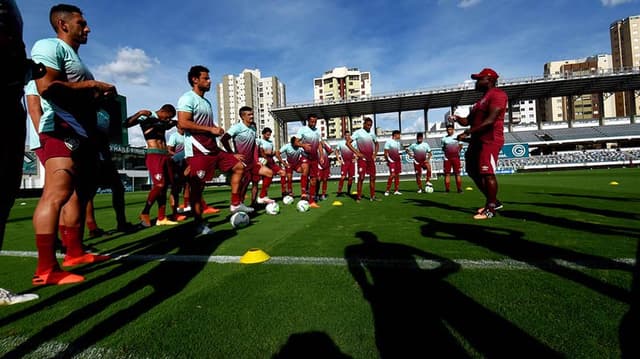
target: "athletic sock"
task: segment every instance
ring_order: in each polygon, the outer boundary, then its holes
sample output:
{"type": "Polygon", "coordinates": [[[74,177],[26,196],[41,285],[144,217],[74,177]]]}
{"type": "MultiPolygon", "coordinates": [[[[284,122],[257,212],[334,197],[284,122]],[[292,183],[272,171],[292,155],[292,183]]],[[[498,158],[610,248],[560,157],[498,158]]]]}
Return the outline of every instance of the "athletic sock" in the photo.
{"type": "Polygon", "coordinates": [[[70,257],[78,257],[84,255],[85,253],[82,242],[82,235],[83,231],[82,227],[68,227],[67,225],[66,238],[67,250],[66,255],[70,257]]]}
{"type": "Polygon", "coordinates": [[[272,181],[272,178],[270,177],[263,177],[263,181],[262,186],[259,197],[262,198],[266,196],[267,196],[268,190],[269,187],[272,181]]]}
{"type": "Polygon", "coordinates": [[[55,254],[55,234],[36,234],[36,244],[38,255],[38,261],[36,271],[36,275],[40,275],[45,274],[59,267],[55,254]]]}

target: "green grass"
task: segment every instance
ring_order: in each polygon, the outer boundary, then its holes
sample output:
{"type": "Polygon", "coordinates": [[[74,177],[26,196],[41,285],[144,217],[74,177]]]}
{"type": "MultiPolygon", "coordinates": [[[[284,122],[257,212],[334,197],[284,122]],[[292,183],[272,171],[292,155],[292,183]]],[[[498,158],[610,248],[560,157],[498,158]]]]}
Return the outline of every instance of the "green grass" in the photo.
{"type": "MultiPolygon", "coordinates": [[[[474,221],[471,216],[484,200],[467,177],[463,185],[475,188],[462,194],[442,193],[442,179],[435,182],[435,194],[416,194],[412,179],[401,183],[402,196],[382,197],[383,183],[376,185],[382,202],[356,202],[344,197],[342,207],[331,207],[337,183],[330,183],[330,198],[319,208],[303,214],[281,203],[281,214],[272,217],[259,210],[248,227],[235,231],[228,222],[228,187],[209,188],[205,198],[224,211],[208,218],[215,232],[212,236],[193,238],[190,221],[173,228],[149,228],[131,234],[115,233],[84,242],[94,250],[119,255],[240,256],[251,248],[261,248],[275,259],[264,264],[250,265],[205,262],[116,260],[74,269],[88,278],[83,284],[55,287],[32,287],[29,281],[37,260],[33,257],[0,256],[0,287],[40,294],[40,300],[0,309],[0,354],[37,357],[68,356],[84,351],[86,356],[118,357],[269,358],[279,353],[283,357],[334,357],[341,353],[355,358],[425,356],[518,357],[527,356],[608,357],[633,356],[637,347],[639,293],[638,248],[640,209],[639,168],[532,173],[500,176],[500,196],[506,207],[492,221],[474,221]],[[275,262],[283,257],[332,257],[332,265],[275,262]],[[489,261],[487,266],[467,264],[489,261]],[[519,261],[512,269],[507,260],[519,261]],[[351,265],[339,264],[346,257],[351,265]],[[375,265],[376,260],[385,261],[386,265],[375,265]]],[[[30,219],[38,199],[18,199],[11,214],[3,251],[36,251],[30,219]]],[[[96,202],[98,224],[107,230],[116,227],[109,195],[98,195],[96,202]]],[[[147,193],[132,193],[127,195],[127,216],[133,221],[141,210],[147,193]]],[[[271,197],[278,197],[279,184],[273,184],[271,197]]]]}

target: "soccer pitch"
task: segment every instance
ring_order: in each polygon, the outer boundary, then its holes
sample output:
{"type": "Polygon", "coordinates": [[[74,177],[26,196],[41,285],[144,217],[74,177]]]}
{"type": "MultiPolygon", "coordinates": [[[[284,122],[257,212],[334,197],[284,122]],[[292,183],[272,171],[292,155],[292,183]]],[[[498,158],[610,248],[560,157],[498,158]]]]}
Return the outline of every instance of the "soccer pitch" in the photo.
{"type": "MultiPolygon", "coordinates": [[[[383,197],[384,183],[377,183],[379,203],[335,197],[336,181],[329,184],[329,199],[320,203],[321,207],[302,214],[280,202],[281,213],[273,217],[259,210],[248,227],[236,230],[229,224],[229,187],[208,188],[206,200],[223,211],[207,218],[215,233],[194,238],[190,219],[175,227],[153,227],[128,234],[114,233],[84,241],[93,251],[114,255],[112,261],[73,268],[88,279],[78,285],[33,287],[30,281],[36,262],[31,216],[38,199],[18,199],[10,217],[0,263],[0,287],[41,295],[38,301],[0,308],[0,356],[17,357],[190,358],[479,357],[638,357],[639,307],[640,168],[528,173],[499,176],[500,198],[506,205],[493,220],[475,221],[470,216],[485,201],[467,176],[462,185],[474,189],[461,194],[444,192],[443,177],[433,183],[437,192],[417,194],[414,180],[401,181],[400,196],[383,197]],[[267,263],[247,265],[237,261],[250,248],[260,248],[272,257],[267,263]],[[344,206],[330,205],[338,198],[344,206]]],[[[96,217],[101,228],[116,228],[109,194],[96,197],[96,217]]],[[[127,193],[127,216],[132,222],[142,209],[147,193],[127,193]]],[[[270,197],[279,199],[279,184],[273,183],[270,197]]]]}

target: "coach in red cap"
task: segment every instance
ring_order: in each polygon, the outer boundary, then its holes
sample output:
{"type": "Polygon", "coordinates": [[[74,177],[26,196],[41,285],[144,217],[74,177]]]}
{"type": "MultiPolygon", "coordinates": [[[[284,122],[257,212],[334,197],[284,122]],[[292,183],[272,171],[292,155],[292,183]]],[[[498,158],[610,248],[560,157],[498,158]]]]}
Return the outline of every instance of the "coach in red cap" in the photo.
{"type": "Polygon", "coordinates": [[[469,142],[469,146],[465,154],[466,171],[487,199],[483,208],[479,208],[473,219],[488,219],[493,217],[497,209],[502,208],[502,203],[497,199],[498,185],[495,171],[497,166],[499,153],[504,143],[504,136],[503,132],[504,118],[508,102],[508,98],[505,92],[496,87],[498,76],[497,72],[489,68],[485,68],[478,73],[470,75],[472,79],[476,80],[475,89],[483,93],[483,97],[477,101],[466,118],[454,115],[448,119],[452,122],[458,122],[461,126],[471,126],[458,136],[458,140],[469,142]]]}

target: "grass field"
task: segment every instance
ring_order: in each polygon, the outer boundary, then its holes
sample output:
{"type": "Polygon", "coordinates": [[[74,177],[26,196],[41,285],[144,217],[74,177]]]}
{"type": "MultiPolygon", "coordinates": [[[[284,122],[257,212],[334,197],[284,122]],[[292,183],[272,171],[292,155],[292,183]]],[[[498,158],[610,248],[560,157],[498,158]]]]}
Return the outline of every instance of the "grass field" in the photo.
{"type": "MultiPolygon", "coordinates": [[[[36,262],[31,218],[37,199],[19,199],[13,208],[0,261],[0,287],[40,294],[38,301],[0,308],[0,353],[9,357],[35,357],[171,358],[406,357],[639,357],[640,255],[640,169],[612,169],[500,175],[500,197],[506,206],[494,220],[474,221],[470,216],[484,201],[478,190],[444,194],[442,178],[435,182],[436,193],[416,194],[412,179],[401,183],[402,196],[382,197],[383,183],[377,186],[382,201],[357,203],[346,197],[341,207],[331,206],[337,183],[330,183],[330,198],[319,208],[303,214],[281,203],[281,214],[272,217],[259,210],[248,227],[235,231],[228,222],[228,188],[210,188],[205,197],[224,211],[208,218],[215,234],[194,239],[190,222],[174,227],[155,227],[128,234],[116,233],[85,241],[95,251],[118,256],[115,260],[73,269],[88,279],[80,285],[32,287],[30,281],[36,262]],[[273,257],[269,262],[252,265],[238,264],[238,258],[250,248],[260,248],[273,257]]],[[[98,195],[96,202],[98,223],[107,230],[116,227],[109,195],[98,195]]],[[[147,193],[130,193],[127,197],[127,213],[132,222],[141,210],[147,193]]],[[[274,184],[271,196],[278,197],[279,185],[274,184]]],[[[474,186],[464,177],[464,186],[474,186]]]]}

